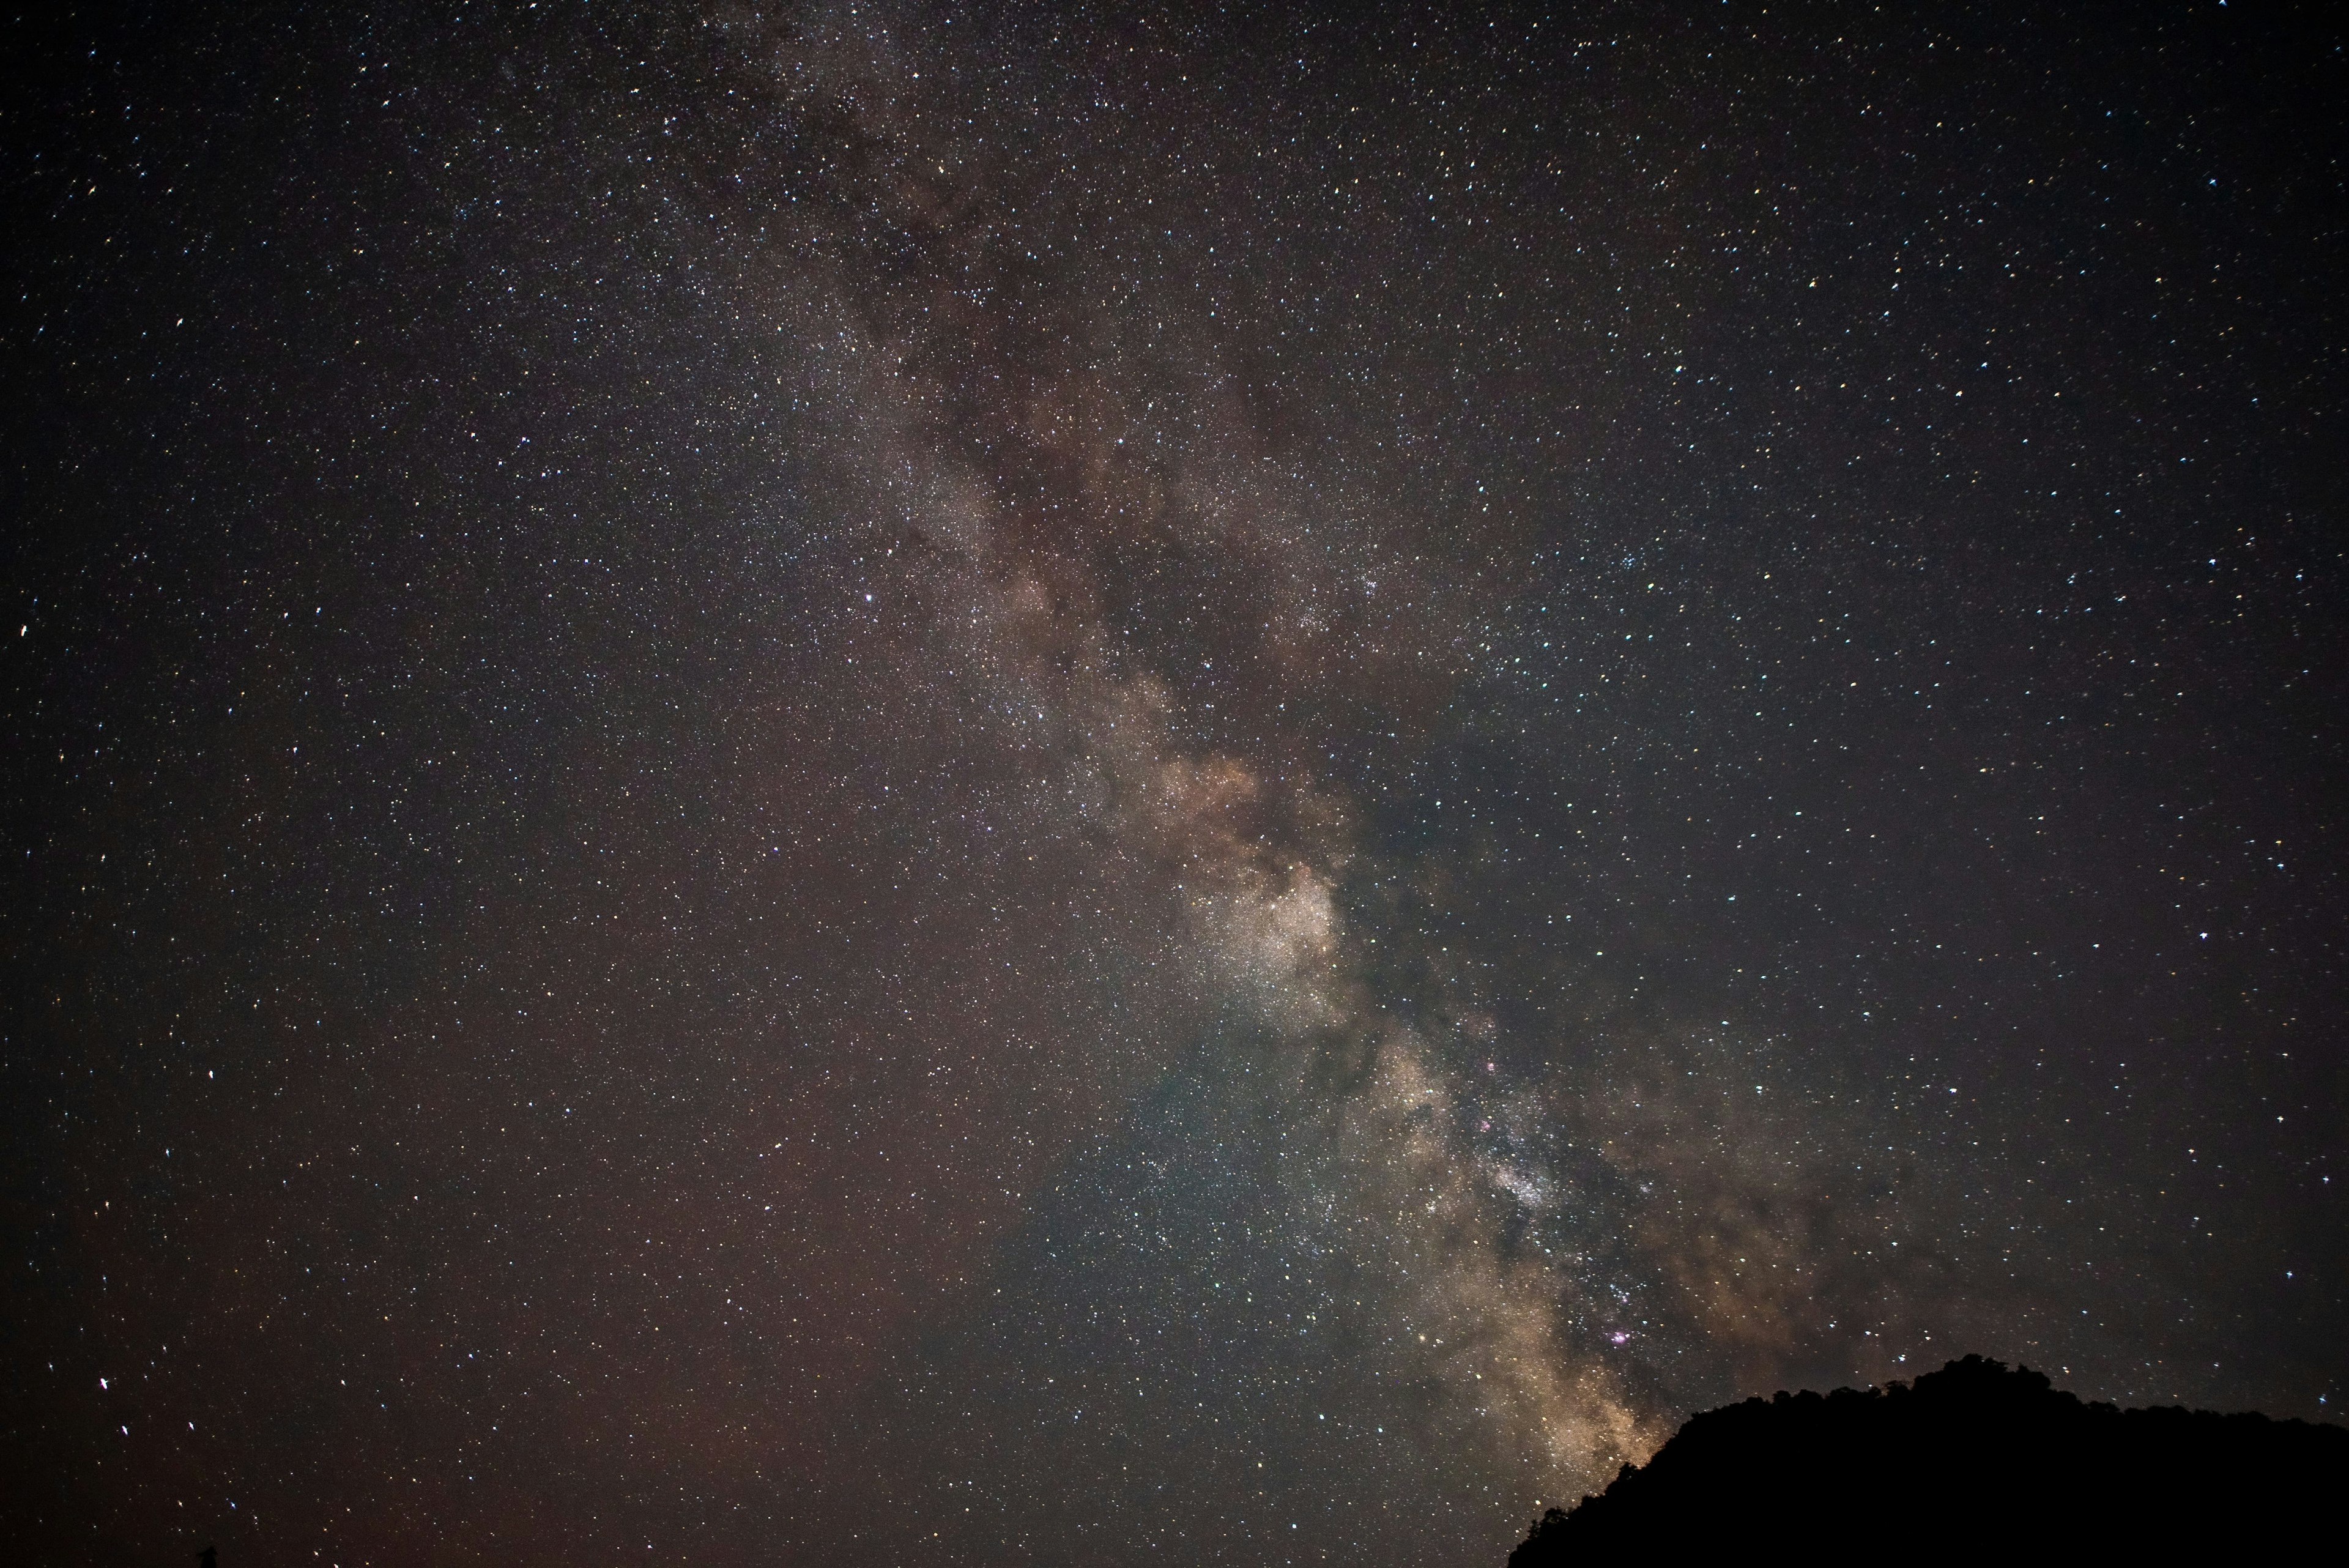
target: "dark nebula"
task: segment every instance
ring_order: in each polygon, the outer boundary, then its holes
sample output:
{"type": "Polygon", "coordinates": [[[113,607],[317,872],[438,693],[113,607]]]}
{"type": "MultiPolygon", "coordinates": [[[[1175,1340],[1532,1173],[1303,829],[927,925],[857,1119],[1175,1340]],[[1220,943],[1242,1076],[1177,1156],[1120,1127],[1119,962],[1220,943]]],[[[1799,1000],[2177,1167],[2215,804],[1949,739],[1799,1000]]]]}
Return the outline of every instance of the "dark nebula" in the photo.
{"type": "Polygon", "coordinates": [[[3,638],[5,1516],[32,1561],[261,1563],[1501,1563],[1530,1519],[1647,1458],[1687,1413],[1772,1389],[1906,1378],[1969,1349],[2040,1368],[2087,1398],[2331,1417],[2349,1393],[2344,1061],[2344,41],[2313,8],[1260,8],[716,5],[34,8],[7,24],[3,638]]]}

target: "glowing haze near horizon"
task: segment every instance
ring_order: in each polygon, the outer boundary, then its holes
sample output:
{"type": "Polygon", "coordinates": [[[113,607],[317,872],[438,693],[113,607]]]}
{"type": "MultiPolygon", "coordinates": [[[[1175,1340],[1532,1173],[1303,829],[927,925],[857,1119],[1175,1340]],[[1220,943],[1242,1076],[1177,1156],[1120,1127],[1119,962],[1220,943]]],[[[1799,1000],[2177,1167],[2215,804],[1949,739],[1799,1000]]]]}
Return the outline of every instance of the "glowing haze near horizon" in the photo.
{"type": "Polygon", "coordinates": [[[2341,991],[2339,50],[2227,12],[2086,23],[1676,7],[1362,17],[733,4],[625,20],[571,4],[55,31],[9,130],[26,284],[12,309],[9,714],[10,1511],[53,1561],[381,1561],[1498,1563],[1531,1516],[1645,1457],[1689,1411],[1754,1392],[1907,1376],[1969,1349],[2030,1363],[2086,1397],[2329,1416],[2344,1394],[2341,991]]]}

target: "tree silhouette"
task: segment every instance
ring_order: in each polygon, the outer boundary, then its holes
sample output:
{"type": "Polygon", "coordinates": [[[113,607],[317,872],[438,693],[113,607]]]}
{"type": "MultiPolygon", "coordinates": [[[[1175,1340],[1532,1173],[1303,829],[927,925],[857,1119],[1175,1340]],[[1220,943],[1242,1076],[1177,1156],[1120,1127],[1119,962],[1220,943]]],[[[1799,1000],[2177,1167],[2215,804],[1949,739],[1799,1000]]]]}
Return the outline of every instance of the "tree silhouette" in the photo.
{"type": "Polygon", "coordinates": [[[1599,1561],[1621,1551],[1750,1552],[1765,1544],[1820,1557],[1951,1557],[1991,1552],[2033,1559],[2075,1554],[2110,1561],[2116,1552],[2267,1554],[2328,1535],[2349,1492],[2349,1429],[2170,1407],[2124,1411],[2054,1390],[2044,1375],[1971,1355],[1906,1385],[1751,1399],[1694,1417],[1642,1468],[1625,1466],[1603,1493],[1546,1514],[1509,1559],[1512,1568],[1599,1561]]]}

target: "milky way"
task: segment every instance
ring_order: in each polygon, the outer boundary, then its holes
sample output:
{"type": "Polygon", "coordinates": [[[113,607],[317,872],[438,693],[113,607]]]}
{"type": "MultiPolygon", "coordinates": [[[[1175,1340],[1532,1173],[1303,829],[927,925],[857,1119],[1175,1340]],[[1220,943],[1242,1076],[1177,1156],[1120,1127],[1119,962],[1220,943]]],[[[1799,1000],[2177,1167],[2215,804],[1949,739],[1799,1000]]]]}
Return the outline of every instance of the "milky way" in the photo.
{"type": "Polygon", "coordinates": [[[2332,36],[2248,18],[1778,17],[1752,6],[1325,16],[736,4],[623,18],[575,5],[285,15],[27,37],[37,82],[8,108],[11,231],[32,237],[9,312],[8,965],[9,1508],[46,1560],[279,1562],[1500,1562],[1532,1516],[1645,1458],[1687,1412],[1749,1393],[1905,1377],[1967,1350],[2027,1362],[2086,1397],[2332,1417],[2344,1390],[2341,993],[2340,49],[2332,36]]]}

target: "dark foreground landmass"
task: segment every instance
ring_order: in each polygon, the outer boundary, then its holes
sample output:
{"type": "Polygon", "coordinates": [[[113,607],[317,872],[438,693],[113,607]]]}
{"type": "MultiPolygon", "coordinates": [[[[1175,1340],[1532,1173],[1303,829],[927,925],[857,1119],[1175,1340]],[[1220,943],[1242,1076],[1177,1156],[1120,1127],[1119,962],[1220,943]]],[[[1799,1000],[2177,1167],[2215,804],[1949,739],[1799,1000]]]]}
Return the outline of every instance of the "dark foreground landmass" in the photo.
{"type": "Polygon", "coordinates": [[[1695,1416],[1642,1468],[1625,1467],[1603,1494],[1547,1514],[1508,1560],[1512,1568],[1613,1561],[1616,1553],[1785,1552],[1826,1560],[1951,1558],[1983,1552],[2031,1562],[2060,1555],[2110,1562],[2141,1552],[2159,1560],[2208,1552],[2231,1559],[2340,1561],[2349,1521],[2349,1429],[2174,1407],[2124,1410],[2054,1390],[2044,1375],[1970,1355],[1908,1386],[1757,1398],[1695,1416]]]}

